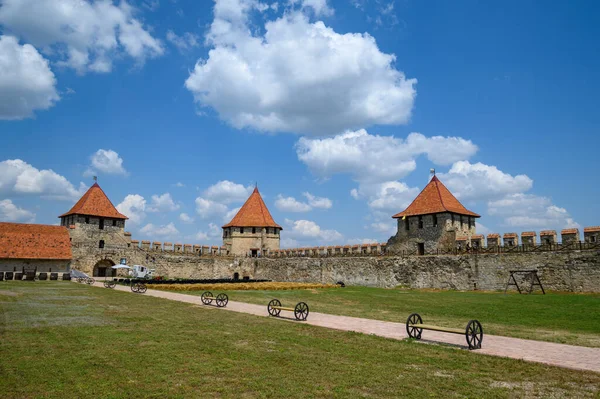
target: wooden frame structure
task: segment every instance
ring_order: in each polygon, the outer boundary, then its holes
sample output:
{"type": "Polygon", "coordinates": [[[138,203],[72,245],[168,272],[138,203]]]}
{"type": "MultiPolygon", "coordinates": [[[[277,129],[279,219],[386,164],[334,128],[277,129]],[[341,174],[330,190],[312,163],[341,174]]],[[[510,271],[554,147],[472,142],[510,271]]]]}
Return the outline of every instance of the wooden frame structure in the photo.
{"type": "Polygon", "coordinates": [[[537,270],[510,270],[510,275],[505,288],[505,295],[509,286],[515,286],[520,294],[524,293],[519,286],[516,279],[515,280],[515,275],[525,275],[523,279],[529,279],[530,283],[527,293],[530,294],[533,292],[534,286],[539,286],[543,294],[545,295],[545,291],[537,273],[537,270]]]}

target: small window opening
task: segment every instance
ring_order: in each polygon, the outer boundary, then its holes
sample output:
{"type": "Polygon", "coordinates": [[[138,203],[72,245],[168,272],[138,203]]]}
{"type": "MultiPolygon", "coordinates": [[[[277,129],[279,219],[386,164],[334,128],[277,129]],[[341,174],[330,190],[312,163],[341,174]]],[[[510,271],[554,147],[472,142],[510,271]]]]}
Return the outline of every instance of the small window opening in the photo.
{"type": "Polygon", "coordinates": [[[102,229],[100,230],[104,229],[104,219],[100,218],[102,219],[99,219],[99,229],[102,229]]]}
{"type": "Polygon", "coordinates": [[[438,225],[437,215],[435,214],[433,215],[432,216],[433,222],[433,226],[435,227],[439,226],[438,225]]]}
{"type": "Polygon", "coordinates": [[[455,222],[455,218],[454,214],[451,214],[451,222],[453,226],[455,222]]]}
{"type": "Polygon", "coordinates": [[[595,243],[596,241],[596,237],[597,236],[594,235],[590,236],[590,241],[591,243],[595,243]]]}
{"type": "Polygon", "coordinates": [[[252,234],[255,234],[256,232],[256,230],[253,226],[252,230],[252,234]]]}
{"type": "Polygon", "coordinates": [[[89,217],[86,217],[85,220],[85,224],[89,224],[89,217]]]}
{"type": "Polygon", "coordinates": [[[418,224],[419,229],[422,229],[423,227],[423,218],[424,217],[420,216],[419,215],[418,224]]]}
{"type": "Polygon", "coordinates": [[[244,232],[244,228],[240,228],[240,233],[243,234],[244,232]]]}
{"type": "Polygon", "coordinates": [[[237,272],[235,272],[233,278],[234,280],[238,280],[239,278],[239,273],[237,272]]]}
{"type": "Polygon", "coordinates": [[[463,229],[463,217],[464,216],[460,215],[460,228],[463,229]]]}
{"type": "Polygon", "coordinates": [[[112,226],[115,227],[117,226],[117,220],[113,220],[112,222],[112,226]]]}
{"type": "Polygon", "coordinates": [[[405,230],[408,231],[409,231],[409,220],[407,217],[405,220],[405,230]]]}
{"type": "Polygon", "coordinates": [[[100,240],[99,243],[99,248],[104,248],[105,244],[105,241],[104,240],[100,240]]]}

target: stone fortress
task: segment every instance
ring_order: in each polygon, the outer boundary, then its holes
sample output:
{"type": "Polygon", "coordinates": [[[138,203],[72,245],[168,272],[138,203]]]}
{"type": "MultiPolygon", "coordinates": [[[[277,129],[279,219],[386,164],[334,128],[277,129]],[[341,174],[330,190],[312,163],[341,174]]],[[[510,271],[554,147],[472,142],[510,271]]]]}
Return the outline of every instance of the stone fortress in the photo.
{"type": "Polygon", "coordinates": [[[68,273],[72,268],[97,277],[108,277],[117,275],[111,266],[119,263],[144,265],[155,270],[158,275],[185,278],[257,278],[284,281],[304,281],[334,283],[340,280],[350,284],[390,287],[399,285],[418,288],[499,289],[505,284],[509,269],[537,269],[550,289],[600,292],[600,227],[585,227],[582,242],[578,229],[561,230],[562,243],[558,243],[556,231],[541,231],[539,244],[536,232],[522,232],[521,238],[515,233],[498,234],[488,234],[486,246],[483,235],[476,234],[475,220],[481,216],[464,207],[435,175],[425,188],[405,210],[393,216],[398,222],[398,232],[385,243],[286,249],[279,249],[281,226],[274,221],[257,188],[253,192],[231,221],[223,226],[223,246],[212,246],[135,240],[125,229],[127,217],[119,212],[96,182],[69,211],[59,216],[60,226],[34,224],[0,223],[0,271],[7,276],[33,270],[37,273],[68,273]]]}

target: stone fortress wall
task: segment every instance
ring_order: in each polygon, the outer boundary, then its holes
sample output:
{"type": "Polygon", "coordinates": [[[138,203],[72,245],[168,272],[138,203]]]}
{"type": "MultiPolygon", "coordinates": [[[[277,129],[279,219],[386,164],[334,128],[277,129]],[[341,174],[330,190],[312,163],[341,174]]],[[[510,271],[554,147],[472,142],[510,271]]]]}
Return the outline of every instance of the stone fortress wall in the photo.
{"type": "MultiPolygon", "coordinates": [[[[397,287],[472,290],[491,290],[504,289],[510,270],[537,270],[546,289],[576,292],[600,292],[600,227],[584,228],[584,241],[572,241],[570,235],[579,236],[574,231],[563,231],[561,244],[555,241],[551,244],[530,240],[531,232],[521,233],[521,245],[511,233],[503,235],[505,246],[492,234],[488,236],[488,246],[479,251],[461,251],[446,255],[404,256],[386,254],[384,243],[278,250],[260,257],[234,257],[227,254],[223,247],[131,240],[131,234],[118,229],[98,233],[98,226],[78,225],[71,228],[73,247],[72,267],[93,276],[98,265],[107,266],[118,264],[122,258],[129,265],[140,264],[156,270],[156,274],[172,278],[249,278],[285,281],[335,283],[342,280],[345,284],[380,287],[397,287]],[[112,243],[100,248],[94,242],[101,237],[112,243]]],[[[541,232],[540,237],[557,237],[549,232],[541,232]]]]}

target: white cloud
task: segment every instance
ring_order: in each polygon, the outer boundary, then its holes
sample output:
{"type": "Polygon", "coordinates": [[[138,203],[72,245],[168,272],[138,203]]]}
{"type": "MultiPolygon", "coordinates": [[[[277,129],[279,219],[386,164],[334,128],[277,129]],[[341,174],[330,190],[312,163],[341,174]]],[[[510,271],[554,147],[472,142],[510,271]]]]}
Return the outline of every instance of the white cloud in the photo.
{"type": "Polygon", "coordinates": [[[117,6],[110,0],[92,2],[85,0],[3,0],[0,9],[0,21],[5,31],[20,37],[58,59],[57,64],[67,66],[74,69],[79,73],[92,72],[109,72],[112,68],[113,59],[125,54],[132,58],[140,65],[146,58],[159,56],[164,52],[161,42],[152,36],[149,32],[135,16],[137,10],[122,0],[117,6]]]}
{"type": "Polygon", "coordinates": [[[179,216],[179,218],[182,222],[187,223],[193,223],[194,221],[195,220],[186,213],[181,213],[179,216]]]}
{"type": "Polygon", "coordinates": [[[292,221],[286,219],[286,223],[290,226],[289,230],[284,234],[290,238],[300,241],[329,242],[338,241],[344,238],[342,234],[335,230],[325,230],[323,229],[313,221],[305,220],[300,220],[292,221]]]}
{"type": "Polygon", "coordinates": [[[197,197],[195,201],[197,214],[203,219],[207,219],[216,215],[221,215],[227,213],[227,206],[217,202],[200,197],[197,197]]]}
{"type": "Polygon", "coordinates": [[[179,188],[185,187],[185,184],[181,183],[182,182],[178,182],[174,185],[179,188]]]}
{"type": "Polygon", "coordinates": [[[245,202],[254,189],[250,186],[245,187],[242,185],[227,180],[223,180],[216,183],[205,190],[204,197],[210,200],[224,204],[227,204],[235,202],[245,202]]]}
{"type": "Polygon", "coordinates": [[[150,212],[168,212],[177,210],[181,207],[174,202],[169,192],[159,195],[152,195],[151,200],[152,198],[152,203],[148,210],[150,212]]]}
{"type": "Polygon", "coordinates": [[[222,229],[220,227],[213,223],[209,223],[209,230],[208,235],[211,237],[221,237],[222,233],[222,229]]]}
{"type": "Polygon", "coordinates": [[[301,202],[292,197],[283,197],[282,195],[278,195],[277,200],[276,198],[275,204],[276,208],[282,211],[287,212],[305,212],[309,211],[313,208],[306,203],[301,202]]]}
{"type": "Polygon", "coordinates": [[[223,220],[224,223],[229,223],[233,218],[239,211],[241,208],[242,207],[238,207],[230,210],[224,215],[223,220]]]}
{"type": "Polygon", "coordinates": [[[168,30],[166,36],[167,40],[177,47],[179,51],[187,51],[200,45],[200,38],[195,34],[190,32],[186,32],[181,36],[179,36],[172,31],[173,30],[168,30]]]}
{"type": "Polygon", "coordinates": [[[145,209],[146,211],[146,201],[142,195],[136,194],[130,194],[125,197],[123,201],[116,206],[117,210],[121,213],[129,218],[127,223],[136,224],[140,224],[146,216],[145,209]]]}
{"type": "Polygon", "coordinates": [[[66,200],[77,200],[84,193],[86,186],[81,182],[78,190],[64,177],[51,170],[39,170],[31,165],[19,159],[0,161],[0,195],[6,196],[13,195],[39,195],[43,198],[66,200]]]}
{"type": "Polygon", "coordinates": [[[488,234],[492,233],[492,231],[486,226],[477,221],[476,224],[476,230],[477,234],[487,235],[488,234]]]}
{"type": "Polygon", "coordinates": [[[521,175],[513,176],[499,170],[496,166],[492,166],[481,163],[472,164],[467,161],[460,161],[453,164],[451,168],[447,173],[439,174],[439,177],[452,193],[462,200],[472,200],[483,199],[488,200],[500,198],[508,194],[513,194],[522,193],[529,190],[533,186],[533,182],[527,175],[521,175]]]}
{"type": "Polygon", "coordinates": [[[18,222],[33,223],[35,220],[36,214],[32,212],[26,210],[15,205],[10,199],[0,200],[0,221],[18,222]]]}
{"type": "Polygon", "coordinates": [[[333,15],[334,11],[333,9],[329,7],[327,0],[290,0],[290,3],[295,4],[299,4],[302,9],[311,8],[316,16],[328,16],[333,15]]]}
{"type": "MultiPolygon", "coordinates": [[[[215,108],[222,119],[239,129],[247,127],[268,132],[290,132],[312,134],[331,134],[375,124],[400,124],[409,122],[416,93],[416,79],[407,79],[403,73],[395,68],[396,55],[381,52],[370,34],[352,33],[340,34],[320,21],[312,23],[302,11],[288,11],[278,19],[266,22],[262,36],[251,25],[248,18],[250,11],[263,9],[258,1],[246,0],[217,0],[214,9],[215,17],[205,40],[212,46],[207,58],[198,61],[185,84],[199,106],[215,108]]],[[[323,0],[304,0],[303,4],[321,12],[327,10],[319,5],[327,5],[323,0]]]]}
{"type": "Polygon", "coordinates": [[[298,241],[293,239],[287,238],[282,238],[280,241],[280,248],[284,249],[285,248],[297,248],[300,246],[298,241]]]}
{"type": "Polygon", "coordinates": [[[208,236],[207,233],[200,231],[195,234],[194,238],[199,241],[203,241],[208,240],[208,236]]]}
{"type": "Polygon", "coordinates": [[[127,171],[123,168],[123,160],[116,151],[100,149],[91,156],[91,166],[84,172],[84,176],[91,176],[97,174],[98,171],[106,174],[127,175],[127,171]]]}
{"type": "Polygon", "coordinates": [[[354,180],[361,182],[380,182],[401,179],[416,169],[415,157],[425,153],[433,163],[440,165],[446,165],[469,158],[477,152],[477,146],[470,141],[457,137],[446,137],[436,136],[428,138],[419,133],[411,133],[405,140],[391,136],[370,135],[364,128],[354,132],[350,131],[333,137],[320,139],[300,138],[295,146],[299,160],[306,164],[314,175],[324,178],[341,173],[350,174],[354,180]]]}
{"type": "Polygon", "coordinates": [[[157,226],[150,223],[140,229],[140,233],[144,234],[148,236],[172,237],[180,233],[172,222],[166,225],[157,226]]]}
{"type": "Polygon", "coordinates": [[[370,225],[371,229],[379,233],[380,233],[391,236],[391,235],[395,235],[397,231],[397,222],[393,221],[388,221],[390,222],[377,222],[373,223],[370,225]]]}
{"type": "Polygon", "coordinates": [[[346,241],[348,245],[363,244],[369,244],[378,243],[378,240],[377,240],[373,238],[351,238],[346,241]]]}
{"type": "Polygon", "coordinates": [[[389,181],[380,183],[364,183],[360,184],[358,189],[353,189],[350,194],[356,199],[366,199],[369,207],[373,210],[384,212],[390,215],[401,211],[407,207],[421,191],[417,188],[408,186],[404,183],[396,181],[389,181]]]}
{"type": "MultiPolygon", "coordinates": [[[[56,88],[56,79],[48,64],[47,60],[42,57],[34,47],[28,44],[20,45],[15,37],[2,35],[0,39],[0,119],[15,120],[34,116],[34,110],[45,110],[53,106],[60,98],[56,88]]],[[[0,14],[3,8],[0,7],[0,14]]]]}
{"type": "Polygon", "coordinates": [[[310,206],[314,208],[326,209],[330,209],[332,206],[332,201],[329,199],[325,197],[317,197],[313,195],[308,192],[304,192],[303,194],[307,199],[310,206]]]}
{"type": "Polygon", "coordinates": [[[491,215],[496,215],[504,218],[504,221],[507,226],[515,227],[545,229],[559,229],[573,227],[581,228],[578,223],[574,221],[566,209],[554,205],[549,198],[530,194],[519,193],[507,195],[503,199],[488,202],[488,213],[491,215]]]}

